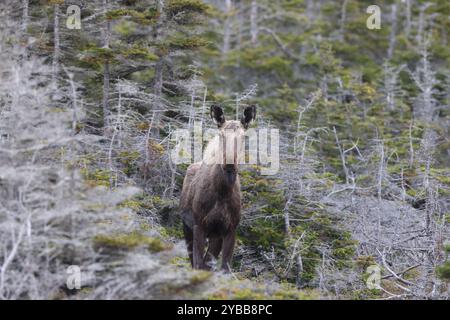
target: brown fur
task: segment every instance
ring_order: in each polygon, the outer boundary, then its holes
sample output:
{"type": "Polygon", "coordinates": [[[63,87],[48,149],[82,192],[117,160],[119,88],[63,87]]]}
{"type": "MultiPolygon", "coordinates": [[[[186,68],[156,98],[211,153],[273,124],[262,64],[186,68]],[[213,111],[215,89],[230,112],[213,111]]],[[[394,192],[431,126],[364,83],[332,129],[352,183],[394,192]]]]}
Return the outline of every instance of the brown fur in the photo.
{"type": "MultiPolygon", "coordinates": [[[[180,202],[181,215],[183,221],[185,238],[192,267],[198,269],[206,269],[212,258],[217,258],[222,251],[222,269],[230,272],[230,265],[235,242],[236,229],[241,217],[241,196],[237,157],[234,155],[234,162],[230,164],[221,164],[210,160],[219,158],[223,151],[217,138],[211,141],[206,150],[203,161],[189,166],[187,170],[183,185],[180,202]],[[205,254],[205,247],[208,242],[208,247],[205,254]]],[[[227,141],[242,138],[249,121],[254,120],[255,107],[251,107],[253,112],[251,117],[243,117],[243,121],[225,121],[221,108],[213,106],[211,110],[211,115],[218,125],[220,130],[219,136],[224,138],[228,129],[232,130],[231,139],[226,138],[227,141]]]]}

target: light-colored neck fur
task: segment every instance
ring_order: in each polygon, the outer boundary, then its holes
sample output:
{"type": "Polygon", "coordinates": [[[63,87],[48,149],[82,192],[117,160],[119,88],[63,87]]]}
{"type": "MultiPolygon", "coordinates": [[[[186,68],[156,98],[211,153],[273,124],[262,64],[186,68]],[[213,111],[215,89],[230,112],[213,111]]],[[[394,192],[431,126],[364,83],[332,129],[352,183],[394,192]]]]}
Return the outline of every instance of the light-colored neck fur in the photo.
{"type": "Polygon", "coordinates": [[[220,144],[220,136],[216,135],[208,144],[205,150],[203,157],[203,163],[207,164],[208,165],[220,164],[224,161],[222,161],[223,154],[222,156],[223,151],[221,149],[220,144]]]}

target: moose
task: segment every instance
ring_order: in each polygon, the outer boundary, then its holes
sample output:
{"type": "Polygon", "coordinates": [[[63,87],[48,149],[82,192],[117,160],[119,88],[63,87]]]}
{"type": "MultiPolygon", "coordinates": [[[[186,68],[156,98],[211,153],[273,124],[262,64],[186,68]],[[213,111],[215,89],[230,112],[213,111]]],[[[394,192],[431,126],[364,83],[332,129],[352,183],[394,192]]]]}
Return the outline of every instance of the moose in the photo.
{"type": "Polygon", "coordinates": [[[216,105],[212,105],[210,109],[211,118],[216,123],[219,133],[207,144],[202,161],[190,165],[187,169],[183,184],[180,201],[180,208],[183,225],[184,235],[191,264],[194,269],[210,269],[212,258],[217,259],[222,251],[222,258],[221,269],[226,272],[231,272],[231,261],[235,243],[236,232],[241,216],[241,193],[238,169],[243,150],[245,131],[256,116],[256,106],[252,105],[245,108],[241,120],[225,120],[223,109],[216,105]]]}

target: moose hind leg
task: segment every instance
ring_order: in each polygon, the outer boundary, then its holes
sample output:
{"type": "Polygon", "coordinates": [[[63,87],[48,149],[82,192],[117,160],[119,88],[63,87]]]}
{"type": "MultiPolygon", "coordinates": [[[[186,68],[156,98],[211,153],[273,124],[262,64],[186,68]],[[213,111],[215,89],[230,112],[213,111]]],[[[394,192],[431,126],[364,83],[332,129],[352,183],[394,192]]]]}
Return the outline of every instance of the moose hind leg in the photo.
{"type": "Polygon", "coordinates": [[[186,244],[189,257],[192,268],[193,266],[193,232],[191,228],[183,222],[183,228],[184,236],[186,244]]]}
{"type": "Polygon", "coordinates": [[[204,261],[204,257],[205,243],[206,241],[204,232],[198,225],[194,225],[193,230],[193,268],[196,269],[205,269],[204,261]]]}

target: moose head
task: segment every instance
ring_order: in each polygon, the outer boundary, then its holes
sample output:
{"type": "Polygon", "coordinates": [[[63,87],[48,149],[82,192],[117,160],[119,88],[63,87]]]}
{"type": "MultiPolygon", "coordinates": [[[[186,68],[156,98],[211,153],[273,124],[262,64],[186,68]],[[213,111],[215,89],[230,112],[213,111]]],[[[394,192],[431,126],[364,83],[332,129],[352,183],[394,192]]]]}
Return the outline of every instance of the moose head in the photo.
{"type": "Polygon", "coordinates": [[[235,182],[238,171],[238,166],[242,161],[245,151],[244,146],[245,130],[248,129],[249,125],[256,117],[256,106],[252,105],[245,108],[242,116],[240,120],[226,120],[223,110],[220,106],[212,105],[210,111],[211,118],[216,124],[219,130],[219,134],[218,137],[213,144],[214,148],[213,157],[215,164],[220,164],[224,175],[228,184],[232,185],[235,182]]]}

